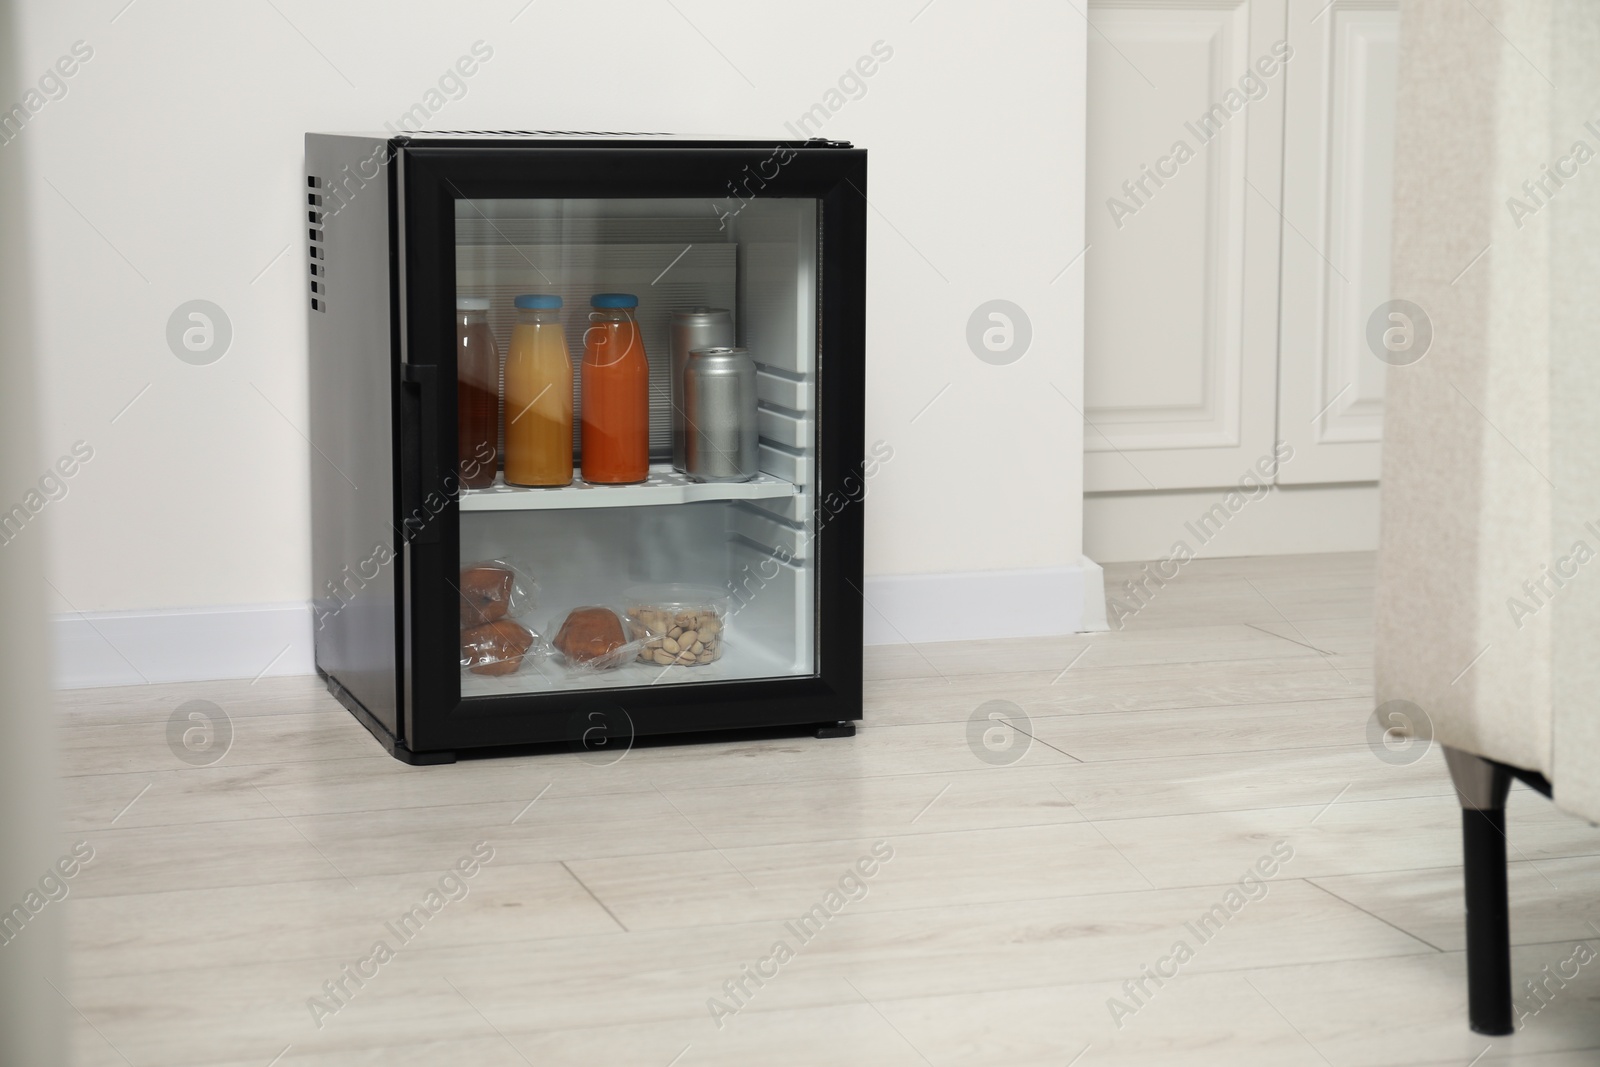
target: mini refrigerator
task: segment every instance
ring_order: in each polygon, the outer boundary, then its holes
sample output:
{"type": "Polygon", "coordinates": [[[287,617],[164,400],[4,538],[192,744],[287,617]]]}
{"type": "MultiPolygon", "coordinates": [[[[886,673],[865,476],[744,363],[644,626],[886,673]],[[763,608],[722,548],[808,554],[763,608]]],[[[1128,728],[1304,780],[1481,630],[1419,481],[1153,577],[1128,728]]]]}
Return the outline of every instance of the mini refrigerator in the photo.
{"type": "Polygon", "coordinates": [[[315,660],[331,691],[396,758],[421,765],[539,745],[578,746],[603,758],[618,758],[637,738],[751,731],[850,735],[862,714],[863,502],[868,482],[893,452],[863,443],[867,153],[839,141],[776,142],[625,134],[474,131],[385,135],[307,134],[305,156],[315,660]],[[685,469],[685,439],[712,455],[711,409],[695,390],[725,387],[706,370],[718,353],[737,361],[747,401],[720,422],[743,432],[749,467],[728,480],[685,469]],[[619,485],[600,460],[620,439],[601,423],[619,364],[604,354],[603,324],[621,319],[628,333],[636,452],[649,466],[619,485]],[[526,484],[533,448],[560,471],[570,485],[526,484]],[[722,335],[712,344],[689,326],[714,320],[722,335]]]}

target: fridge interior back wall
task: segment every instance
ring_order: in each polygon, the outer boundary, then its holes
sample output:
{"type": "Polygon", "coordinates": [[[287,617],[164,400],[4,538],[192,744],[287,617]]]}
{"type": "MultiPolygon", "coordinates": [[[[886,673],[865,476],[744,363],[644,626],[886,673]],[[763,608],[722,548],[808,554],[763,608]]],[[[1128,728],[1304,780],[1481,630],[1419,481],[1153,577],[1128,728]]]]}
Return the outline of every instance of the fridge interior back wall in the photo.
{"type": "MultiPolygon", "coordinates": [[[[866,153],[834,144],[434,134],[401,139],[307,135],[314,535],[318,665],[337,694],[399,758],[440,762],[463,750],[571,739],[595,728],[626,736],[816,724],[841,733],[860,715],[861,529],[859,504],[818,522],[819,500],[861,495],[866,153]],[[555,298],[570,361],[573,463],[584,466],[584,361],[595,293],[629,293],[648,364],[648,476],[638,485],[585,484],[533,489],[506,484],[462,490],[457,479],[457,298],[484,299],[499,363],[493,390],[508,398],[507,364],[518,357],[519,295],[555,298]],[[758,471],[746,482],[698,482],[673,469],[670,314],[704,306],[729,309],[736,340],[756,363],[758,471]],[[538,585],[531,609],[519,602],[516,623],[537,637],[514,671],[463,669],[462,568],[479,561],[506,561],[538,585]],[[614,608],[629,648],[598,670],[551,648],[571,610],[614,608]],[[663,586],[716,594],[715,605],[653,604],[663,586]]],[[[521,400],[496,410],[498,458],[527,439],[521,400]]]]}

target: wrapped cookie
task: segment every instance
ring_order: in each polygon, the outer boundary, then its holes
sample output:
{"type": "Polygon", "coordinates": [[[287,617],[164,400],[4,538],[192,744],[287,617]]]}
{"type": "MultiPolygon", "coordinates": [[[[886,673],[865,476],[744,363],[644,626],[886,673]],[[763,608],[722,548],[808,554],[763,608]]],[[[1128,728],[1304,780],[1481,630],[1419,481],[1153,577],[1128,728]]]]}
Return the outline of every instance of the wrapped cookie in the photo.
{"type": "Polygon", "coordinates": [[[479,675],[499,676],[517,672],[537,640],[534,633],[513,620],[501,619],[466,629],[461,633],[461,667],[479,675]]]}
{"type": "Polygon", "coordinates": [[[497,559],[467,564],[462,567],[458,586],[461,628],[465,629],[507,618],[523,616],[533,605],[536,586],[525,570],[513,561],[497,559]]]}
{"type": "Polygon", "coordinates": [[[570,668],[582,671],[612,670],[634,659],[639,646],[630,636],[621,616],[611,608],[600,606],[585,606],[572,609],[557,619],[550,628],[557,633],[552,643],[555,650],[561,654],[570,668]]]}

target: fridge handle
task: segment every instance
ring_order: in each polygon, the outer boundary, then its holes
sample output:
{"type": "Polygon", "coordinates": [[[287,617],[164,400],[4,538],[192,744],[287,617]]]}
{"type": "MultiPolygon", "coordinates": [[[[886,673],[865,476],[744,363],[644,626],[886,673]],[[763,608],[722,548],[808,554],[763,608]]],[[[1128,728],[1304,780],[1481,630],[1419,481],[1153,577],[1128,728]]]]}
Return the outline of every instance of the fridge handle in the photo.
{"type": "Polygon", "coordinates": [[[437,367],[432,365],[402,364],[399,371],[402,384],[402,439],[405,449],[403,460],[408,470],[402,489],[402,523],[410,542],[422,544],[435,544],[439,541],[438,511],[426,505],[430,494],[444,497],[439,471],[437,367]]]}

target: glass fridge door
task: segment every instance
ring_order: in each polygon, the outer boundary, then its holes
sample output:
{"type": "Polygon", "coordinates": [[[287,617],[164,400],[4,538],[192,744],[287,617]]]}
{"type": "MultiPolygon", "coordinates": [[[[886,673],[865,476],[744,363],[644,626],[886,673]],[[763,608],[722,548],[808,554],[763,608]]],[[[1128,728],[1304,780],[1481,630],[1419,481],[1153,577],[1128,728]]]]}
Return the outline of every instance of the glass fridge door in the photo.
{"type": "Polygon", "coordinates": [[[759,197],[719,211],[701,197],[542,199],[460,196],[453,200],[456,340],[461,697],[482,697],[812,676],[818,673],[818,579],[813,540],[817,490],[819,303],[819,202],[807,197],[759,197]]]}

